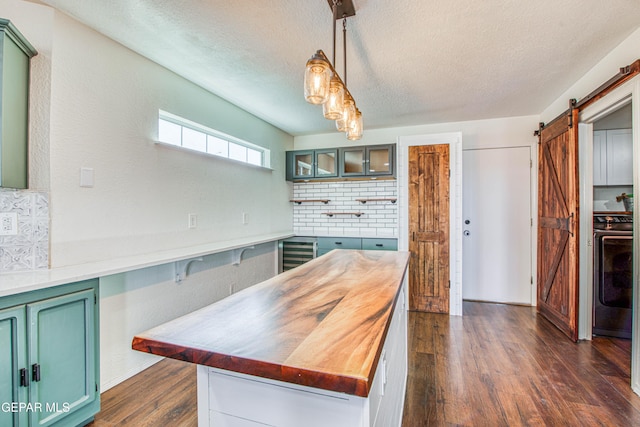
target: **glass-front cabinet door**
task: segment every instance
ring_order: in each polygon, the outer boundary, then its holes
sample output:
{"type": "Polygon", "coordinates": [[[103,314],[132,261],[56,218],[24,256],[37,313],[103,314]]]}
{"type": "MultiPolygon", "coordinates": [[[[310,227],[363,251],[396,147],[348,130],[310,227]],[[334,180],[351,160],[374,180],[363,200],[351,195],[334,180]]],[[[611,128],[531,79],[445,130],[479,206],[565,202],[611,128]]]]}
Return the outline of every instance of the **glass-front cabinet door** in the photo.
{"type": "Polygon", "coordinates": [[[341,176],[360,176],[365,175],[365,147],[350,147],[339,150],[341,151],[340,167],[341,169],[341,176]]]}
{"type": "Polygon", "coordinates": [[[338,177],[338,149],[327,149],[325,150],[315,150],[315,177],[319,178],[338,177]]]}
{"type": "Polygon", "coordinates": [[[298,151],[294,152],[293,157],[293,178],[303,179],[313,177],[314,170],[313,169],[314,157],[314,153],[313,149],[308,151],[298,151]]]}
{"type": "Polygon", "coordinates": [[[367,168],[366,175],[388,175],[393,174],[393,145],[383,145],[379,146],[372,146],[366,147],[366,158],[365,163],[367,168]]]}
{"type": "Polygon", "coordinates": [[[356,147],[349,147],[341,149],[341,176],[365,176],[392,175],[394,172],[394,144],[380,145],[356,147]]]}

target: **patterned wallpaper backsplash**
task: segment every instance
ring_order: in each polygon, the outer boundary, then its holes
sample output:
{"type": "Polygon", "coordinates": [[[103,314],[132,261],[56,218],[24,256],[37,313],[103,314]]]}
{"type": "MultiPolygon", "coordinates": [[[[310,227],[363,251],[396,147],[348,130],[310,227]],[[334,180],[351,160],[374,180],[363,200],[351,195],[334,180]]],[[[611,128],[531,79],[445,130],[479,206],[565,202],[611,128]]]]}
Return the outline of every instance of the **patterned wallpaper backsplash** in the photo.
{"type": "Polygon", "coordinates": [[[355,199],[366,198],[370,199],[397,198],[397,182],[393,180],[374,180],[370,181],[320,182],[293,183],[293,199],[311,200],[316,199],[326,199],[331,200],[326,204],[319,202],[313,202],[298,204],[294,203],[293,224],[295,233],[301,236],[388,237],[397,237],[398,219],[397,202],[393,203],[389,201],[370,201],[363,204],[355,199]],[[331,217],[323,214],[328,212],[359,212],[363,214],[359,217],[352,215],[335,215],[331,217]]]}
{"type": "Polygon", "coordinates": [[[18,230],[18,235],[0,235],[0,272],[33,270],[40,269],[47,269],[49,261],[49,209],[48,194],[43,192],[6,190],[0,189],[0,212],[17,212],[18,230]]]}

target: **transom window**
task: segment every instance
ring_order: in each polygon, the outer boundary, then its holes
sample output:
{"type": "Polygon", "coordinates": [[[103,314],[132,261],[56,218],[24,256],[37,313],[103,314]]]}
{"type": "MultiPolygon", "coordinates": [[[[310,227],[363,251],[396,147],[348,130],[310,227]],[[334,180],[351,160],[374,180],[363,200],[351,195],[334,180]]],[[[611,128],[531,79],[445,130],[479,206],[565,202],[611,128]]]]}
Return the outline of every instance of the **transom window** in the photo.
{"type": "Polygon", "coordinates": [[[160,110],[158,122],[158,136],[159,142],[186,149],[217,156],[261,167],[269,167],[269,150],[265,148],[239,139],[191,121],[160,110]]]}

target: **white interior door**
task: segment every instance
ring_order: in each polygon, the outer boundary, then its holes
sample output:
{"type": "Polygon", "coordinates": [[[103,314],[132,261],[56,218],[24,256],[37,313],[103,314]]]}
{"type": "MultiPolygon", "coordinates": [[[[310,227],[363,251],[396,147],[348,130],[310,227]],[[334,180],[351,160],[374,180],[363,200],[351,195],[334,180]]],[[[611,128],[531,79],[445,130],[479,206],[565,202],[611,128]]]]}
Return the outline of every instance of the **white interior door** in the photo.
{"type": "Polygon", "coordinates": [[[463,272],[462,285],[463,299],[532,305],[532,274],[531,177],[531,147],[510,147],[507,148],[467,150],[463,151],[463,272]]]}

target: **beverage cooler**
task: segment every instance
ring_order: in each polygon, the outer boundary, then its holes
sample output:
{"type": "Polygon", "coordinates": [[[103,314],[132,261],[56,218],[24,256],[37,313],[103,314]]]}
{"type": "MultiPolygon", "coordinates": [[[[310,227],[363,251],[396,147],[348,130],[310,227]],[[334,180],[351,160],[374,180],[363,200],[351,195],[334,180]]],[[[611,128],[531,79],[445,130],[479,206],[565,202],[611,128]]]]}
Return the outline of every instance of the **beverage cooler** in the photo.
{"type": "Polygon", "coordinates": [[[317,239],[314,237],[293,237],[279,242],[279,249],[278,253],[279,261],[279,271],[280,273],[294,268],[311,260],[317,256],[317,239]]]}

